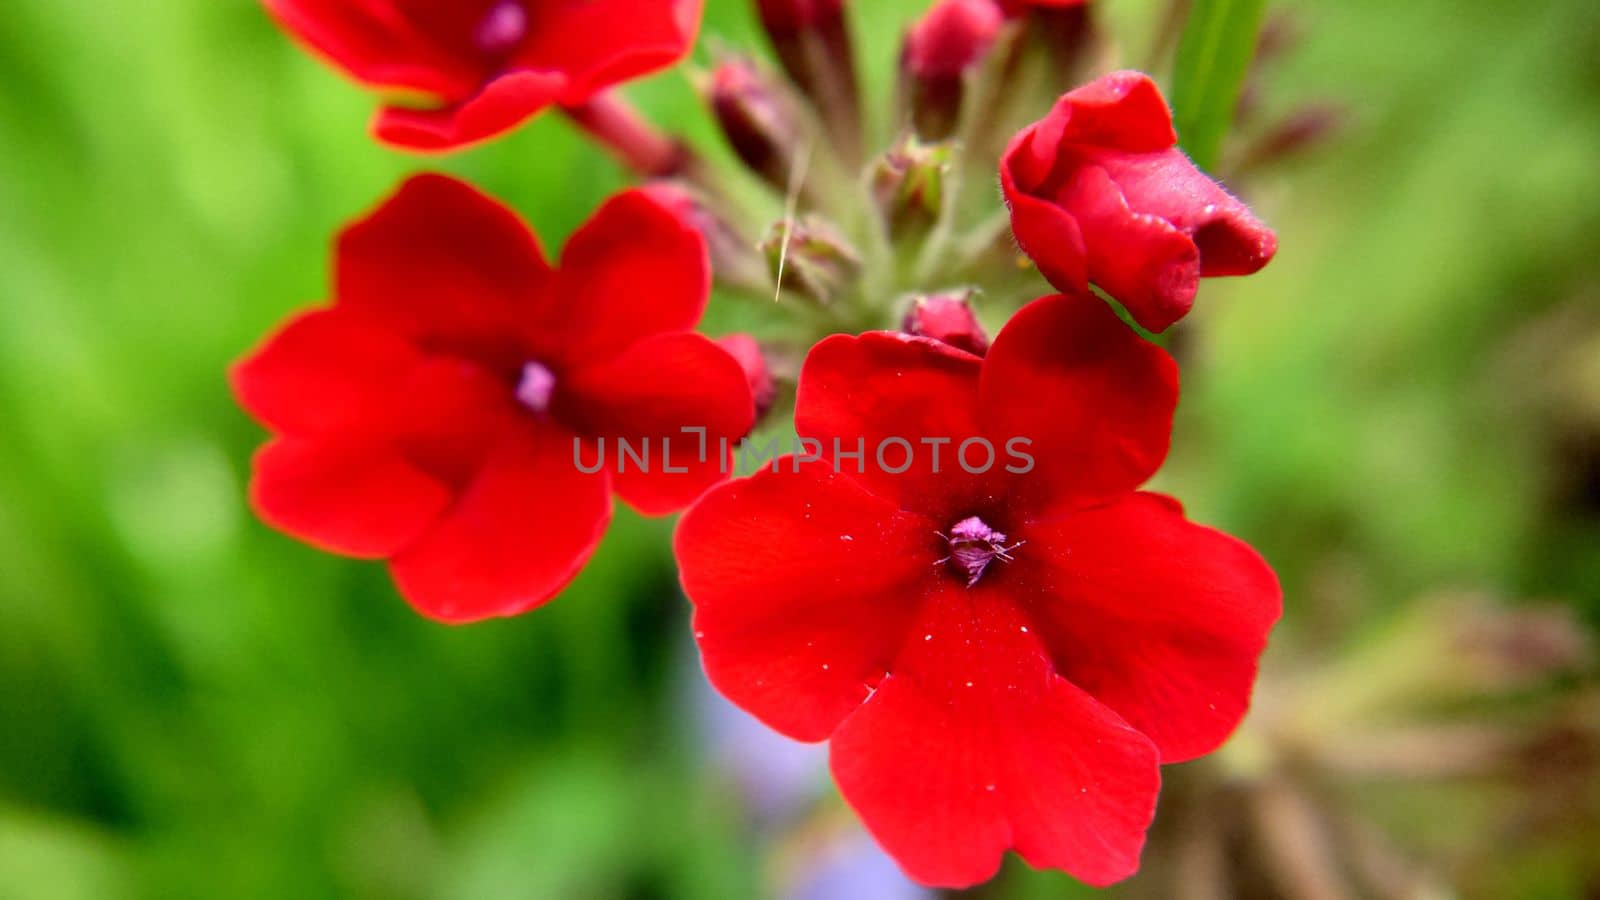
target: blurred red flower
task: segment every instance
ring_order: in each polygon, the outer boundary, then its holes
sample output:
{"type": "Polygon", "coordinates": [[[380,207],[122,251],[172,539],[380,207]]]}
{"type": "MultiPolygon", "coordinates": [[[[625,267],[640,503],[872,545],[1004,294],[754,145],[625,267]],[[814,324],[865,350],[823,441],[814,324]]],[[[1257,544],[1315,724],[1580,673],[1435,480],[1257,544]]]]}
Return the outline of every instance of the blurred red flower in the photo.
{"type": "Polygon", "coordinates": [[[298,40],[361,83],[408,99],[383,105],[373,125],[375,134],[386,143],[413,151],[453,150],[507,131],[551,105],[578,106],[611,86],[670,65],[688,53],[698,29],[703,0],[362,0],[263,0],[270,13],[298,40]]]}
{"type": "Polygon", "coordinates": [[[1083,290],[1091,281],[1122,303],[1141,326],[1159,332],[1189,312],[1202,276],[1248,275],[1262,268],[1276,254],[1277,238],[1240,202],[1202,172],[1177,148],[1171,113],[1154,82],[1140,72],[1124,71],[1110,74],[1064,95],[1047,117],[1019,133],[1001,162],[1001,179],[1016,238],[1047,279],[1060,290],[1083,290]]]}
{"type": "Polygon", "coordinates": [[[648,515],[682,508],[723,475],[724,459],[698,454],[699,440],[682,427],[706,427],[710,444],[744,435],[752,420],[750,389],[740,363],[710,340],[693,332],[709,295],[705,244],[696,232],[644,194],[630,190],[611,199],[569,241],[556,270],[547,265],[536,236],[509,210],[462,183],[439,175],[414,177],[372,215],[346,229],[337,243],[334,303],[297,316],[233,369],[232,380],[240,403],[275,434],[255,459],[251,501],[266,522],[319,547],[348,556],[388,559],[401,593],[424,615],[453,623],[524,612],[550,599],[583,567],[610,521],[612,492],[648,515]],[[616,447],[598,472],[596,437],[656,443],[651,465],[624,464],[616,447]],[[660,441],[674,438],[669,472],[660,441]]]}
{"type": "Polygon", "coordinates": [[[805,741],[831,740],[832,769],[844,796],[909,875],[926,884],[960,887],[990,878],[1009,847],[1035,866],[1063,869],[1094,885],[1113,883],[1135,872],[1159,786],[1158,764],[1184,761],[1214,750],[1235,728],[1248,706],[1258,659],[1282,603],[1275,575],[1250,546],[1189,521],[1169,497],[1135,491],[1165,459],[1178,389],[1176,365],[1165,352],[1139,338],[1090,295],[1041,298],[1015,315],[983,359],[935,340],[889,333],[831,337],[813,348],[800,377],[797,431],[824,446],[823,459],[781,458],[774,469],[712,489],[682,519],[675,547],[707,674],[722,693],[781,733],[805,741]],[[1009,449],[1022,437],[1031,463],[988,467],[978,439],[1009,449]],[[891,446],[886,468],[873,448],[891,446]]]}

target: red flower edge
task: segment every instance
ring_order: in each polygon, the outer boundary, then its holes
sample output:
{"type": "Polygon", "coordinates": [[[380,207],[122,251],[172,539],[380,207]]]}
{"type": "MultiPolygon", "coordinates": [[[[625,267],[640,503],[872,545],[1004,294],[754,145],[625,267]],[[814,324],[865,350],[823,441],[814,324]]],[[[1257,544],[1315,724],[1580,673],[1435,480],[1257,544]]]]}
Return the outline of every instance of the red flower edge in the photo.
{"type": "Polygon", "coordinates": [[[823,445],[823,460],[782,458],[773,469],[714,488],[687,513],[676,532],[675,548],[706,673],[719,691],[775,729],[800,741],[831,741],[832,771],[847,802],[911,877],[926,884],[961,888],[988,879],[1011,848],[1034,866],[1063,869],[1094,885],[1110,884],[1134,873],[1159,786],[1158,765],[1202,756],[1226,740],[1247,709],[1258,658],[1282,604],[1271,568],[1245,543],[1188,521],[1175,500],[1134,490],[1163,459],[1177,393],[1176,368],[1164,352],[1138,338],[1091,296],[1045,297],[1016,314],[983,360],[934,340],[881,333],[830,338],[813,349],[801,374],[797,418],[800,434],[823,445]],[[938,473],[925,455],[899,476],[862,467],[831,445],[872,447],[890,438],[1031,438],[1033,471],[968,473],[947,454],[938,473]]]}
{"type": "Polygon", "coordinates": [[[552,105],[577,106],[617,84],[657,71],[680,60],[693,45],[701,19],[702,0],[471,0],[428,7],[385,0],[352,4],[313,0],[262,0],[268,11],[298,42],[363,85],[408,98],[382,106],[373,124],[374,135],[391,146],[418,152],[441,152],[459,149],[509,131],[552,105]]]}
{"type": "Polygon", "coordinates": [[[547,264],[536,238],[514,213],[460,181],[428,174],[408,181],[371,215],[349,227],[337,241],[334,303],[293,318],[231,370],[238,401],[274,434],[255,461],[251,502],[265,521],[322,549],[355,557],[388,560],[401,593],[423,614],[450,623],[519,614],[550,600],[581,570],[608,526],[614,492],[647,515],[683,508],[723,475],[722,459],[693,457],[699,439],[682,435],[683,426],[705,427],[710,446],[744,435],[754,417],[747,377],[734,357],[692,329],[702,313],[710,287],[704,240],[669,211],[636,190],[613,197],[570,239],[557,269],[547,264]],[[656,443],[651,471],[622,463],[615,441],[656,443]],[[663,464],[663,439],[676,441],[671,472],[663,464]],[[597,468],[601,439],[612,442],[608,460],[597,468]]]}

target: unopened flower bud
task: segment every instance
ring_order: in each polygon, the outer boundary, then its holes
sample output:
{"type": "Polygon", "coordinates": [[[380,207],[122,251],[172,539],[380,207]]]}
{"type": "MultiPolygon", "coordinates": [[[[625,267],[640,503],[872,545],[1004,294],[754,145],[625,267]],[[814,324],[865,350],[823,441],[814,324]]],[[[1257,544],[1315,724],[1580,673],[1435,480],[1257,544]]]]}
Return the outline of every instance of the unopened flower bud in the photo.
{"type": "Polygon", "coordinates": [[[780,86],[773,84],[751,60],[741,57],[732,57],[718,64],[707,79],[704,88],[711,110],[734,152],[745,165],[764,180],[781,191],[786,190],[795,153],[801,142],[800,116],[780,86]]]}
{"type": "Polygon", "coordinates": [[[861,256],[834,225],[814,216],[807,216],[797,220],[781,220],[773,225],[761,246],[767,257],[769,268],[783,289],[794,288],[823,303],[830,302],[859,277],[862,265],[861,256]]]}
{"type": "Polygon", "coordinates": [[[758,0],[757,5],[759,14],[763,24],[770,34],[787,36],[797,34],[802,31],[820,29],[843,17],[844,0],[758,0]]]}
{"type": "Polygon", "coordinates": [[[908,33],[903,52],[903,71],[913,124],[918,134],[926,139],[937,140],[950,136],[958,125],[968,75],[983,61],[994,44],[1004,20],[1003,13],[993,0],[940,0],[908,33]]]}
{"type": "Polygon", "coordinates": [[[861,117],[859,91],[851,39],[845,17],[843,0],[758,0],[757,5],[761,19],[784,70],[805,95],[814,103],[831,138],[831,146],[847,166],[859,165],[861,157],[861,117]]]}
{"type": "Polygon", "coordinates": [[[872,170],[871,188],[892,239],[927,231],[937,221],[943,210],[951,149],[948,144],[930,144],[908,136],[878,159],[872,170]]]}
{"type": "Polygon", "coordinates": [[[919,296],[914,298],[902,325],[902,330],[909,334],[934,339],[979,356],[986,354],[990,344],[988,336],[977,319],[971,305],[972,292],[969,290],[949,293],[919,296]]]}
{"type": "Polygon", "coordinates": [[[718,344],[739,362],[745,373],[750,386],[755,407],[757,424],[772,407],[777,397],[777,385],[767,360],[759,343],[749,334],[732,334],[719,339],[718,344]]]}

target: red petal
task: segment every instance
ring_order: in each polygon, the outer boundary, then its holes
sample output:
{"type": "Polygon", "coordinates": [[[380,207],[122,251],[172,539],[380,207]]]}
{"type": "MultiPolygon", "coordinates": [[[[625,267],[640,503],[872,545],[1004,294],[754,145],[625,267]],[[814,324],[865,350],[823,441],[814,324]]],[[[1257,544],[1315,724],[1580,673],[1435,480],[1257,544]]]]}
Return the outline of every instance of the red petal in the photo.
{"type": "Polygon", "coordinates": [[[551,599],[577,575],[598,544],[612,515],[608,474],[583,475],[574,463],[573,436],[550,426],[514,429],[484,464],[474,480],[443,520],[392,559],[392,572],[402,594],[423,614],[442,621],[459,623],[526,612],[551,599]]]}
{"type": "Polygon", "coordinates": [[[1277,251],[1276,235],[1256,218],[1246,206],[1198,168],[1177,148],[1151,154],[1128,155],[1100,154],[1098,160],[1134,212],[1161,218],[1193,239],[1200,252],[1202,277],[1252,274],[1266,265],[1277,251]]]}
{"type": "Polygon", "coordinates": [[[535,236],[512,211],[463,182],[445,176],[423,175],[410,179],[372,215],[347,229],[338,240],[336,282],[339,305],[360,311],[431,349],[474,357],[510,372],[526,360],[520,329],[526,328],[548,286],[550,271],[535,236]]]}
{"type": "Polygon", "coordinates": [[[710,262],[703,237],[673,213],[640,190],[629,190],[609,200],[569,241],[562,254],[555,308],[548,311],[553,320],[544,333],[560,336],[561,342],[545,349],[545,354],[583,363],[592,363],[614,355],[638,340],[658,334],[692,329],[703,313],[710,291],[710,262]]]}
{"type": "MultiPolygon", "coordinates": [[[[836,446],[851,454],[864,447],[865,459],[838,458],[836,468],[878,495],[903,507],[928,514],[945,527],[956,510],[968,507],[987,495],[995,478],[969,474],[961,469],[955,454],[964,440],[983,434],[977,423],[980,358],[936,340],[874,331],[857,337],[836,334],[813,347],[803,367],[798,388],[796,422],[799,435],[820,441],[822,452],[832,457],[836,446]],[[908,463],[912,465],[903,473],[892,472],[908,463]],[[924,441],[947,441],[939,448],[924,441]],[[938,449],[938,471],[933,470],[938,449]]],[[[971,465],[978,469],[985,462],[983,449],[972,449],[971,465]]],[[[996,446],[997,458],[1003,459],[1003,448],[996,446]]],[[[997,463],[989,475],[1004,471],[997,463]]]]}
{"type": "Polygon", "coordinates": [[[560,101],[566,105],[579,105],[606,88],[665,67],[682,58],[692,46],[700,24],[702,0],[569,0],[541,5],[531,26],[529,43],[518,53],[519,64],[531,68],[558,71],[567,75],[570,81],[560,101]]]}
{"type": "Polygon", "coordinates": [[[1251,547],[1227,535],[1186,521],[1170,499],[1143,493],[1117,503],[1027,526],[1027,552],[1017,554],[1016,580],[1034,594],[1026,609],[1050,648],[1061,674],[1108,706],[1157,743],[1164,763],[1183,762],[1214,750],[1231,734],[1248,708],[1259,656],[1281,611],[1281,592],[1272,570],[1251,547]]]}
{"type": "Polygon", "coordinates": [[[1130,153],[1152,152],[1172,148],[1177,142],[1170,110],[1155,83],[1146,75],[1136,71],[1124,70],[1107,74],[1064,95],[1039,126],[1036,139],[1040,151],[1054,157],[1065,144],[1084,144],[1130,153]]]}
{"type": "Polygon", "coordinates": [[[512,427],[525,420],[529,412],[517,403],[510,387],[478,365],[460,358],[436,357],[415,368],[397,387],[402,403],[391,420],[390,432],[408,456],[434,475],[458,487],[465,487],[488,455],[512,427]]]}
{"type": "Polygon", "coordinates": [[[449,507],[452,495],[447,487],[405,461],[398,453],[379,447],[324,443],[285,438],[269,443],[256,455],[251,490],[252,504],[262,519],[277,528],[330,552],[365,558],[384,558],[412,540],[449,507]]]}
{"type": "Polygon", "coordinates": [[[1081,227],[1088,249],[1090,279],[1123,304],[1143,328],[1160,332],[1190,312],[1201,278],[1200,250],[1191,238],[1162,217],[1132,210],[1118,185],[1103,168],[1087,165],[1077,170],[1059,197],[1059,203],[1073,215],[1081,227]]]}
{"type": "Polygon", "coordinates": [[[1050,662],[1018,611],[1000,595],[979,596],[947,582],[928,602],[904,652],[868,702],[845,722],[831,740],[832,770],[844,796],[876,838],[912,878],[929,885],[962,888],[987,880],[998,870],[1004,850],[1015,848],[1032,866],[1063,869],[1089,884],[1108,885],[1136,872],[1145,833],[1153,815],[1159,783],[1157,752],[1149,741],[1092,698],[1052,672],[1050,662]]]}
{"type": "Polygon", "coordinates": [[[554,104],[568,87],[568,78],[560,72],[521,70],[505,74],[488,81],[478,91],[459,103],[438,108],[382,107],[373,123],[373,133],[383,142],[402,149],[423,152],[438,152],[458,150],[507,132],[554,104]]]}
{"type": "Polygon", "coordinates": [[[484,62],[465,54],[452,52],[432,35],[417,26],[388,2],[351,3],[347,0],[263,0],[268,12],[296,39],[356,79],[375,88],[402,88],[449,98],[464,96],[477,88],[484,76],[484,62]]]}
{"type": "Polygon", "coordinates": [[[321,309],[297,315],[233,368],[231,378],[238,401],[267,427],[278,432],[304,436],[359,432],[376,428],[395,397],[397,385],[423,360],[421,354],[403,338],[375,326],[349,310],[321,309]]]}
{"type": "Polygon", "coordinates": [[[796,474],[793,457],[782,457],[773,470],[715,488],[685,515],[676,532],[675,549],[685,592],[695,605],[694,625],[708,677],[725,696],[778,731],[799,740],[822,741],[872,692],[904,638],[940,549],[933,524],[869,494],[820,463],[804,464],[796,474]]]}
{"type": "MultiPolygon", "coordinates": [[[[1058,289],[1083,291],[1088,289],[1088,259],[1084,237],[1075,218],[1054,203],[1028,193],[1037,187],[1037,183],[1023,183],[1025,162],[1032,146],[1033,128],[1020,133],[1004,157],[1000,171],[1003,195],[1010,210],[1013,233],[1022,250],[1033,260],[1046,280],[1058,289]]],[[[1049,162],[1042,164],[1044,173],[1048,173],[1049,162]]]]}
{"type": "Polygon", "coordinates": [[[1178,393],[1178,369],[1169,354],[1133,333],[1104,303],[1089,295],[1060,295],[1037,300],[1016,313],[995,340],[982,371],[980,402],[987,431],[998,446],[1020,437],[1033,441],[1027,452],[1034,458],[1035,470],[1018,479],[1021,488],[1013,498],[1025,515],[1087,503],[1129,492],[1153,475],[1166,456],[1178,393]]]}
{"type": "Polygon", "coordinates": [[[605,439],[607,464],[616,475],[615,488],[625,501],[647,515],[662,515],[685,507],[713,484],[727,477],[729,449],[749,430],[754,415],[749,383],[739,362],[709,339],[696,333],[681,332],[644,339],[608,362],[571,372],[558,389],[553,412],[589,438],[605,439]],[[620,440],[646,457],[643,466],[623,455],[620,440]],[[684,432],[685,428],[704,429],[704,434],[684,432]]]}

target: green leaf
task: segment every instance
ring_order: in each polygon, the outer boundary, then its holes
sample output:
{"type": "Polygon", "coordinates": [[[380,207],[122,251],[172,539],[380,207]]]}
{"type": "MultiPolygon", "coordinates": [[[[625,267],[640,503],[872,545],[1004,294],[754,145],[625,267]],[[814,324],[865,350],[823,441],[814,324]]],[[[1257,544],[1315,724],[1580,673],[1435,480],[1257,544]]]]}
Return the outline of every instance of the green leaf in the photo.
{"type": "Polygon", "coordinates": [[[1255,51],[1267,0],[1194,0],[1179,43],[1173,79],[1172,99],[1181,146],[1203,169],[1211,166],[1233,117],[1242,84],[1255,51]]]}

